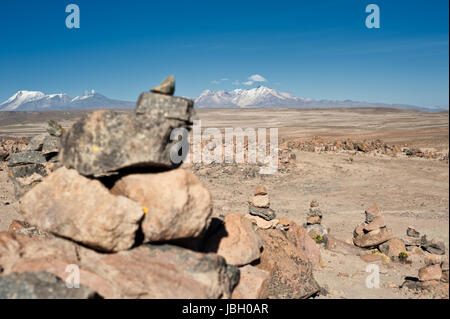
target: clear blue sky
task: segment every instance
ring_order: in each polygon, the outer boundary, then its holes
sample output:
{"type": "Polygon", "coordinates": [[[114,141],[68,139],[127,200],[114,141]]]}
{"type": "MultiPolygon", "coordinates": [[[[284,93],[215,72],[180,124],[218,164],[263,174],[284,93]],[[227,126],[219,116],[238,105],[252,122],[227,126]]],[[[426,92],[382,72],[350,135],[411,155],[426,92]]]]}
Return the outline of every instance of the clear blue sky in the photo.
{"type": "Polygon", "coordinates": [[[449,0],[420,1],[404,0],[369,0],[263,1],[229,0],[137,1],[73,0],[66,1],[16,0],[0,2],[0,103],[19,90],[38,90],[48,93],[67,93],[75,97],[88,89],[94,89],[114,99],[136,100],[139,93],[157,84],[167,75],[175,74],[177,82],[176,95],[196,97],[205,89],[228,89],[253,87],[243,84],[251,74],[259,74],[268,80],[265,85],[303,97],[318,99],[348,99],[373,102],[402,103],[423,106],[448,106],[449,94],[449,0]],[[79,4],[81,12],[81,29],[67,29],[65,6],[71,3],[79,4]],[[379,5],[381,13],[381,29],[367,29],[365,6],[371,3],[379,5]]]}

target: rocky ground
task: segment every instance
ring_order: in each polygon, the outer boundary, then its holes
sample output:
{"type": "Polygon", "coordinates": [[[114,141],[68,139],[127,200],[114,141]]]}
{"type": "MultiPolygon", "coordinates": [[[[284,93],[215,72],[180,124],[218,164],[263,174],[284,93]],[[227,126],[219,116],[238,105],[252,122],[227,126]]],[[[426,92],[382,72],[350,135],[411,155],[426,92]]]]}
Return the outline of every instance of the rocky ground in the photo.
{"type": "MultiPolygon", "coordinates": [[[[410,225],[429,239],[441,239],[445,246],[439,261],[429,261],[432,255],[427,249],[427,244],[401,248],[409,255],[406,262],[398,260],[398,253],[390,257],[378,250],[376,254],[369,254],[373,249],[366,249],[362,257],[357,254],[345,254],[322,243],[314,244],[318,247],[305,250],[313,266],[312,274],[320,289],[320,293],[314,293],[313,298],[448,298],[448,286],[438,280],[422,280],[434,287],[427,289],[406,289],[405,279],[418,277],[419,270],[428,265],[427,271],[448,273],[449,217],[448,115],[424,114],[421,123],[417,113],[379,112],[370,118],[371,126],[366,126],[362,123],[350,133],[347,111],[323,111],[335,114],[322,128],[312,125],[309,135],[305,134],[305,128],[292,123],[281,129],[280,146],[283,159],[279,173],[260,176],[258,167],[253,165],[185,164],[184,168],[193,172],[210,192],[213,206],[212,216],[225,220],[228,227],[244,227],[245,223],[237,215],[248,217],[249,202],[262,207],[266,214],[270,208],[276,216],[267,221],[273,223],[269,227],[286,229],[288,238],[303,235],[302,225],[306,222],[312,201],[318,201],[321,212],[320,223],[330,237],[357,248],[354,244],[354,229],[365,220],[365,210],[375,204],[380,208],[385,224],[392,232],[392,237],[403,238],[410,225]],[[366,266],[377,264],[380,270],[380,288],[368,288],[366,266]],[[258,201],[252,197],[258,185],[264,185],[270,203],[258,201]],[[347,121],[342,130],[332,131],[328,126],[335,127],[342,117],[347,121]],[[406,132],[411,121],[423,124],[415,127],[416,135],[406,132]],[[343,146],[349,139],[362,146],[349,149],[343,146]],[[441,129],[446,126],[446,133],[441,129]]],[[[269,242],[282,244],[275,229],[263,231],[263,220],[257,220],[255,224],[261,223],[258,232],[261,242],[251,236],[242,241],[254,242],[253,246],[266,245],[266,255],[261,256],[258,268],[251,253],[241,256],[227,251],[236,244],[224,242],[216,244],[225,256],[241,269],[242,282],[249,277],[261,282],[267,280],[265,271],[273,271],[272,259],[280,258],[270,248],[269,242]]],[[[23,215],[18,213],[18,205],[7,162],[0,162],[0,231],[8,230],[13,220],[23,220],[23,215]]],[[[288,287],[286,295],[272,287],[271,293],[279,297],[308,296],[308,291],[316,291],[316,283],[305,281],[305,292],[295,287],[288,287]]],[[[226,127],[234,116],[212,120],[210,110],[200,112],[203,121],[210,127],[226,127]]],[[[170,238],[170,230],[162,231],[156,235],[150,223],[144,224],[144,235],[159,241],[170,238]]],[[[14,142],[12,153],[24,150],[30,138],[14,142]]],[[[245,116],[234,120],[233,126],[244,127],[251,126],[251,121],[246,120],[245,116]]],[[[237,290],[235,297],[245,297],[246,291],[243,285],[237,290]]],[[[98,258],[85,251],[87,261],[98,258]]],[[[305,117],[311,119],[314,110],[305,112],[305,117]]],[[[123,187],[113,186],[123,192],[127,189],[125,180],[123,187]]],[[[277,119],[282,123],[288,110],[277,119]]],[[[287,252],[295,248],[288,246],[282,248],[287,252]]],[[[407,285],[417,287],[417,282],[413,281],[407,285]]],[[[9,135],[28,136],[15,132],[9,135]]],[[[137,181],[127,183],[140,185],[137,181]]],[[[277,118],[271,117],[271,121],[276,122],[277,118]]],[[[258,292],[262,297],[267,292],[258,292]]],[[[306,247],[312,243],[305,241],[306,247]]],[[[130,192],[126,197],[133,198],[130,192]]]]}

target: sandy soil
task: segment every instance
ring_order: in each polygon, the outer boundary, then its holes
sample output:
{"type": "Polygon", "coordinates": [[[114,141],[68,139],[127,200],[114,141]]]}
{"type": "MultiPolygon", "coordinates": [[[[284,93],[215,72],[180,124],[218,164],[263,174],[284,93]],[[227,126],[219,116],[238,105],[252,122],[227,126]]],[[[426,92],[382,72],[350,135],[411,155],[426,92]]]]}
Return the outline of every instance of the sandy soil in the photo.
{"type": "MultiPolygon", "coordinates": [[[[330,229],[332,235],[343,240],[351,240],[354,227],[363,221],[364,209],[376,203],[384,213],[387,225],[391,227],[395,236],[404,236],[407,226],[411,225],[429,238],[439,237],[445,240],[448,254],[449,232],[449,165],[443,161],[402,156],[393,157],[379,154],[350,153],[346,151],[317,153],[296,151],[296,162],[286,171],[263,176],[254,173],[255,167],[242,167],[215,165],[195,167],[194,171],[212,192],[215,215],[233,212],[246,213],[248,200],[253,189],[259,184],[264,184],[269,191],[272,207],[279,217],[286,217],[300,224],[305,222],[309,202],[314,199],[318,200],[324,212],[323,224],[330,229]]],[[[356,140],[380,138],[386,142],[448,152],[449,142],[448,112],[438,113],[425,113],[409,111],[377,110],[203,110],[198,112],[203,127],[279,127],[279,138],[299,140],[320,136],[325,139],[350,138],[356,140]]],[[[320,298],[421,298],[430,296],[405,294],[397,288],[407,276],[417,276],[417,270],[423,265],[419,258],[410,265],[395,263],[379,264],[381,272],[381,288],[368,290],[365,285],[367,263],[355,256],[346,256],[322,250],[322,266],[313,273],[318,282],[328,290],[329,294],[320,298]]],[[[7,115],[0,114],[0,136],[29,136],[43,130],[48,116],[35,113],[33,121],[7,121],[7,115]]],[[[7,228],[12,219],[19,218],[11,184],[8,180],[4,165],[0,171],[0,231],[7,228]]],[[[67,127],[81,114],[61,114],[53,112],[50,117],[59,120],[67,127]]]]}

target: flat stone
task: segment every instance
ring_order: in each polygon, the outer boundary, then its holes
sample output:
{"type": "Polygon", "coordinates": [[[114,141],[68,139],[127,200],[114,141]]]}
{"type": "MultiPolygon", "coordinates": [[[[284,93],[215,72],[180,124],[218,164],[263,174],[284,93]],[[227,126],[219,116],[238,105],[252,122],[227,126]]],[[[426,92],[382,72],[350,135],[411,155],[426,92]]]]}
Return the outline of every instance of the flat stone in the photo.
{"type": "Polygon", "coordinates": [[[407,236],[403,236],[399,238],[404,242],[404,244],[407,246],[421,246],[422,244],[422,239],[420,238],[413,237],[407,236]]]}
{"type": "Polygon", "coordinates": [[[169,95],[171,96],[174,94],[175,90],[175,77],[172,75],[162,81],[161,84],[151,89],[151,92],[169,95]]]}
{"type": "Polygon", "coordinates": [[[385,228],[378,229],[356,237],[353,240],[354,244],[357,246],[364,248],[371,248],[376,247],[392,238],[392,230],[385,227],[385,228]]]}
{"type": "Polygon", "coordinates": [[[49,135],[46,134],[40,134],[33,137],[28,144],[26,148],[27,151],[41,151],[45,137],[49,135]]]}
{"type": "Polygon", "coordinates": [[[255,223],[258,228],[265,229],[275,228],[279,222],[279,220],[277,219],[275,219],[268,221],[258,216],[250,215],[251,214],[247,214],[243,217],[245,217],[251,221],[251,222],[255,223]]]}
{"type": "Polygon", "coordinates": [[[365,210],[365,215],[366,217],[365,222],[368,224],[372,222],[375,218],[381,215],[381,212],[379,208],[375,203],[374,205],[365,210]]]}
{"type": "Polygon", "coordinates": [[[258,216],[264,219],[269,221],[275,219],[276,217],[276,215],[274,211],[270,208],[260,208],[249,205],[249,214],[256,216],[258,216]]]}
{"type": "Polygon", "coordinates": [[[307,219],[307,223],[308,225],[319,224],[321,223],[322,217],[318,216],[308,216],[307,219]]]}
{"type": "Polygon", "coordinates": [[[26,152],[22,152],[11,154],[9,158],[8,166],[11,167],[20,165],[33,164],[41,164],[46,162],[46,160],[42,153],[37,151],[24,151],[26,152]]]}
{"type": "Polygon", "coordinates": [[[309,211],[307,215],[307,216],[312,217],[317,216],[322,217],[322,212],[320,208],[318,207],[310,207],[309,211]]]}
{"type": "Polygon", "coordinates": [[[310,203],[310,207],[319,207],[319,202],[316,200],[312,200],[310,203]]]}
{"type": "Polygon", "coordinates": [[[443,255],[445,254],[445,243],[442,239],[438,238],[435,238],[430,241],[426,240],[426,236],[425,239],[422,239],[422,247],[427,251],[432,254],[443,255]]]}
{"type": "Polygon", "coordinates": [[[345,255],[354,255],[356,256],[361,255],[366,251],[359,247],[352,245],[349,244],[332,236],[328,235],[324,235],[323,237],[326,249],[331,251],[345,255]]]}
{"type": "Polygon", "coordinates": [[[377,216],[368,224],[363,227],[363,229],[365,232],[369,232],[386,226],[383,216],[377,216]]]}

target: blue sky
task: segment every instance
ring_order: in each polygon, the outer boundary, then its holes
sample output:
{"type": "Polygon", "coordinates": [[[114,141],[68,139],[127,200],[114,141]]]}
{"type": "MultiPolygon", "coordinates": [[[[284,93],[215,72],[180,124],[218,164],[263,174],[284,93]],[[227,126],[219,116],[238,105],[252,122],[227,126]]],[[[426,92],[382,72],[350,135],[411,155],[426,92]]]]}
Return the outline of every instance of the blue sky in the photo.
{"type": "Polygon", "coordinates": [[[244,85],[250,75],[259,74],[267,80],[263,84],[278,90],[290,92],[298,96],[319,99],[348,99],[373,102],[400,103],[422,106],[448,106],[449,94],[449,4],[447,0],[424,1],[382,0],[253,1],[235,0],[133,1],[73,0],[67,1],[18,0],[0,2],[0,103],[19,90],[38,90],[48,93],[67,93],[75,97],[90,88],[115,99],[136,100],[139,93],[157,84],[166,76],[175,74],[177,82],[176,96],[196,97],[205,89],[215,90],[253,87],[258,84],[244,85]],[[81,14],[81,29],[69,29],[65,27],[66,6],[71,3],[79,4],[81,14]],[[380,8],[381,29],[367,29],[365,6],[375,2],[380,8]]]}

